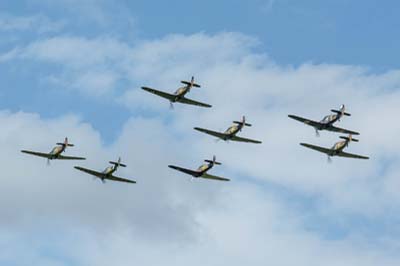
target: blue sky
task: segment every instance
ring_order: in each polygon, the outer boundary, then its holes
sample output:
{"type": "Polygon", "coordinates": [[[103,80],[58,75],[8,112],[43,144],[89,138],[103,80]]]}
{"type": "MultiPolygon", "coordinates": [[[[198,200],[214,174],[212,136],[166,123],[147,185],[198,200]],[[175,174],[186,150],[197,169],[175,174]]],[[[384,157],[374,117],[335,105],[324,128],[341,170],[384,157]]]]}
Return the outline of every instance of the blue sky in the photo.
{"type": "Polygon", "coordinates": [[[0,122],[4,127],[0,135],[0,159],[12,169],[6,172],[0,199],[4,215],[0,230],[7,236],[0,240],[0,248],[12,243],[6,251],[0,252],[0,264],[23,265],[28,261],[38,265],[126,265],[126,261],[148,265],[207,265],[238,264],[265,265],[268,261],[275,265],[398,265],[398,229],[400,198],[397,192],[400,143],[397,134],[400,126],[393,123],[393,115],[400,111],[400,75],[397,56],[398,3],[394,1],[309,1],[278,0],[167,2],[89,0],[23,0],[0,2],[0,95],[1,103],[0,122]],[[341,126],[362,132],[361,141],[349,147],[350,151],[371,156],[369,162],[336,159],[328,165],[325,157],[303,149],[297,143],[306,142],[329,147],[337,140],[338,135],[322,132],[320,139],[315,137],[313,130],[288,119],[287,114],[294,113],[318,120],[344,102],[353,116],[340,122],[341,126]],[[39,159],[19,155],[19,149],[47,150],[67,135],[76,146],[67,153],[88,156],[85,166],[101,169],[111,159],[121,155],[129,167],[119,173],[139,180],[138,185],[132,188],[108,183],[104,186],[74,171],[71,164],[55,162],[49,168],[39,159]],[[144,85],[173,92],[183,79],[189,79],[193,75],[203,88],[191,91],[190,98],[213,103],[213,109],[207,110],[178,105],[171,111],[167,102],[138,89],[144,85]],[[170,171],[165,165],[173,163],[193,167],[214,154],[224,163],[214,174],[228,176],[234,181],[227,185],[204,182],[189,182],[185,177],[170,171]],[[244,114],[254,126],[241,132],[244,136],[264,140],[259,146],[218,142],[191,130],[195,125],[223,131],[244,114]],[[49,238],[57,244],[49,247],[49,238]]]}
{"type": "MultiPolygon", "coordinates": [[[[397,3],[393,1],[378,2],[374,1],[308,1],[302,2],[289,0],[267,1],[256,0],[242,1],[195,2],[188,4],[184,1],[155,2],[143,1],[119,1],[115,4],[105,1],[100,1],[95,4],[89,1],[78,9],[53,2],[28,1],[3,1],[0,5],[3,14],[15,16],[42,16],[49,20],[53,20],[62,25],[61,34],[92,37],[100,35],[115,36],[132,44],[144,39],[156,39],[172,33],[189,34],[199,32],[213,34],[226,31],[240,32],[255,37],[259,42],[257,50],[268,55],[279,64],[296,66],[306,62],[357,65],[365,66],[375,73],[398,67],[398,61],[395,56],[399,42],[398,38],[393,38],[399,25],[396,12],[397,3]],[[94,14],[97,9],[102,11],[101,15],[94,14]]],[[[52,70],[53,66],[43,66],[37,70],[35,63],[32,67],[28,64],[23,67],[24,79],[20,79],[21,69],[15,72],[14,67],[3,66],[9,74],[4,76],[8,90],[5,96],[7,107],[16,111],[22,104],[27,111],[38,111],[44,116],[58,115],[71,110],[79,110],[101,130],[106,140],[111,140],[128,116],[123,108],[110,104],[100,103],[86,99],[80,99],[64,92],[55,92],[36,83],[25,83],[33,77],[52,70]],[[105,120],[112,121],[107,129],[101,127],[102,121],[95,118],[98,111],[105,108],[110,111],[103,113],[105,120]],[[57,103],[58,111],[46,112],[47,107],[54,107],[54,98],[69,99],[57,103]],[[37,90],[16,91],[15,88],[28,86],[37,86],[37,90]],[[119,113],[113,117],[111,113],[119,113]],[[33,95],[29,93],[35,91],[33,95]]],[[[37,33],[26,29],[19,32],[3,31],[3,40],[0,44],[2,51],[6,51],[15,45],[27,42],[39,36],[53,36],[55,32],[37,33]]]]}
{"type": "MultiPolygon", "coordinates": [[[[2,1],[0,8],[13,16],[30,16],[41,15],[62,23],[68,20],[62,34],[77,34],[90,37],[98,35],[114,35],[133,43],[139,40],[159,38],[171,33],[191,34],[195,32],[216,33],[224,31],[240,32],[256,37],[260,43],[257,49],[267,54],[275,61],[281,64],[298,65],[304,62],[363,65],[375,71],[386,70],[397,66],[397,59],[392,56],[398,46],[395,36],[398,22],[395,11],[396,3],[390,0],[379,4],[375,1],[309,1],[305,2],[291,1],[257,1],[220,2],[214,3],[195,2],[188,5],[183,1],[170,1],[166,3],[157,3],[158,8],[154,8],[153,3],[146,1],[120,1],[115,5],[102,0],[99,8],[106,8],[108,12],[101,21],[93,15],[83,15],[86,8],[91,9],[84,4],[82,10],[71,8],[60,8],[59,4],[51,3],[44,5],[34,1],[2,1]]],[[[115,106],[100,104],[84,99],[71,106],[73,95],[59,94],[35,84],[29,83],[29,86],[39,86],[32,98],[28,91],[23,93],[15,91],[15,87],[23,87],[27,85],[24,81],[40,73],[35,71],[49,71],[44,65],[41,69],[30,69],[28,63],[23,74],[28,75],[23,79],[19,80],[20,68],[17,75],[6,75],[10,80],[6,83],[10,89],[6,96],[8,107],[15,110],[23,104],[27,110],[35,110],[46,116],[50,115],[45,108],[54,106],[51,99],[67,97],[70,101],[56,103],[61,112],[51,111],[52,116],[73,109],[81,109],[81,106],[90,105],[91,109],[82,111],[93,121],[99,108],[107,108],[110,112],[104,112],[105,116],[113,112],[121,114],[117,117],[104,117],[111,122],[110,129],[101,128],[101,121],[94,122],[108,140],[116,135],[116,131],[127,117],[122,115],[126,111],[115,106]],[[11,89],[11,84],[18,85],[11,89]]],[[[19,44],[36,37],[28,29],[17,34],[19,44]]],[[[13,46],[15,42],[3,39],[2,47],[4,51],[13,46]]],[[[16,38],[15,32],[2,32],[6,36],[16,38]]],[[[13,71],[7,66],[7,71],[13,71]]]]}

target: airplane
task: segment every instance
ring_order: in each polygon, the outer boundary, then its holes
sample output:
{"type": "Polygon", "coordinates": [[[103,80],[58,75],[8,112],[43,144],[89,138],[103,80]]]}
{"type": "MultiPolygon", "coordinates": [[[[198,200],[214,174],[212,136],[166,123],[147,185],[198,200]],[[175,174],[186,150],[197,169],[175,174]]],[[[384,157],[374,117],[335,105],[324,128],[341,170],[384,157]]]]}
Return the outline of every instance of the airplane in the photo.
{"type": "Polygon", "coordinates": [[[350,116],[352,115],[346,112],[345,111],[345,105],[342,104],[339,110],[335,110],[333,109],[330,111],[336,114],[334,114],[325,116],[320,122],[315,121],[293,115],[288,115],[288,117],[306,124],[311,126],[315,128],[316,136],[319,136],[319,131],[321,130],[325,130],[329,131],[355,135],[359,135],[359,133],[357,132],[337,127],[334,126],[334,123],[338,121],[344,116],[350,116]]]}
{"type": "Polygon", "coordinates": [[[208,104],[192,100],[185,97],[186,94],[190,92],[190,91],[193,87],[200,88],[200,85],[194,83],[194,77],[192,77],[190,82],[186,81],[181,81],[185,86],[181,87],[173,94],[172,94],[157,90],[147,87],[140,87],[144,90],[164,98],[168,99],[170,102],[170,108],[173,109],[173,103],[177,102],[185,104],[193,105],[197,106],[210,108],[212,106],[208,104]]]}
{"type": "Polygon", "coordinates": [[[221,165],[221,163],[216,161],[216,157],[214,156],[213,155],[213,160],[205,160],[206,164],[201,165],[197,170],[192,170],[172,165],[169,165],[168,167],[179,171],[192,176],[192,180],[194,178],[201,178],[217,180],[222,181],[230,181],[230,179],[220,177],[208,174],[206,173],[215,165],[221,165]]]}
{"type": "Polygon", "coordinates": [[[344,148],[348,147],[348,146],[351,141],[358,142],[358,139],[354,139],[351,134],[348,137],[342,136],[339,137],[345,140],[335,143],[333,147],[329,149],[327,148],[317,146],[305,143],[300,143],[302,146],[324,153],[328,155],[328,159],[329,163],[331,161],[331,157],[335,156],[342,157],[350,158],[365,159],[369,159],[369,157],[343,152],[344,148]]]}
{"type": "Polygon", "coordinates": [[[245,126],[251,127],[252,125],[248,123],[246,123],[246,119],[244,115],[241,121],[233,121],[234,125],[230,127],[223,133],[218,132],[210,130],[197,127],[193,128],[196,130],[216,137],[225,141],[229,141],[229,140],[241,142],[255,143],[258,144],[262,143],[261,141],[250,139],[240,137],[236,136],[238,132],[240,132],[243,128],[245,126]]]}
{"type": "Polygon", "coordinates": [[[21,152],[24,153],[41,157],[46,158],[47,158],[47,163],[49,164],[51,159],[52,160],[56,160],[54,159],[63,160],[86,160],[86,158],[81,157],[63,156],[62,153],[65,152],[67,147],[73,147],[74,145],[69,143],[67,137],[66,137],[63,143],[56,143],[57,146],[53,148],[50,152],[51,153],[44,153],[26,150],[22,150],[21,152]]]}
{"type": "Polygon", "coordinates": [[[85,168],[79,166],[75,166],[74,168],[89,174],[95,176],[95,178],[99,178],[104,184],[106,180],[118,181],[121,182],[132,183],[136,183],[136,181],[118,177],[113,175],[114,171],[115,173],[119,167],[126,167],[126,165],[121,163],[121,158],[119,158],[117,162],[112,161],[108,162],[114,166],[112,166],[107,167],[104,171],[100,172],[99,172],[85,168]]]}

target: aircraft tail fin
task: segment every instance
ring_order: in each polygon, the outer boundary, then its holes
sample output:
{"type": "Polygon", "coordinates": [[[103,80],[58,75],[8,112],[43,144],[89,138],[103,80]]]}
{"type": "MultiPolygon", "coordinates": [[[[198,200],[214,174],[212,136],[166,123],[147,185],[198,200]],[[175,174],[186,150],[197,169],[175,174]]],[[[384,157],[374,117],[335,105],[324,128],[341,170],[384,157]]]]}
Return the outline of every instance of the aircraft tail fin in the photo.
{"type": "Polygon", "coordinates": [[[113,161],[109,161],[109,163],[114,165],[118,167],[127,167],[127,165],[121,163],[121,158],[119,158],[117,162],[113,161]]]}
{"type": "Polygon", "coordinates": [[[72,147],[75,145],[68,142],[68,138],[66,137],[63,143],[56,143],[56,145],[59,145],[67,147],[72,147]]]}
{"type": "Polygon", "coordinates": [[[342,104],[339,110],[332,109],[331,112],[333,112],[337,114],[340,114],[344,116],[351,116],[351,114],[346,112],[345,111],[345,106],[346,105],[342,104]]]}
{"type": "Polygon", "coordinates": [[[191,87],[195,87],[199,88],[202,86],[198,85],[200,84],[194,83],[194,79],[193,75],[190,82],[188,81],[182,81],[180,82],[191,87]]]}
{"type": "Polygon", "coordinates": [[[214,164],[215,165],[221,165],[222,163],[216,161],[216,156],[213,156],[213,160],[205,160],[205,162],[214,164]]]}
{"type": "Polygon", "coordinates": [[[233,121],[233,123],[245,126],[251,127],[252,125],[253,124],[247,123],[246,122],[246,118],[247,117],[243,116],[242,121],[233,121]]]}

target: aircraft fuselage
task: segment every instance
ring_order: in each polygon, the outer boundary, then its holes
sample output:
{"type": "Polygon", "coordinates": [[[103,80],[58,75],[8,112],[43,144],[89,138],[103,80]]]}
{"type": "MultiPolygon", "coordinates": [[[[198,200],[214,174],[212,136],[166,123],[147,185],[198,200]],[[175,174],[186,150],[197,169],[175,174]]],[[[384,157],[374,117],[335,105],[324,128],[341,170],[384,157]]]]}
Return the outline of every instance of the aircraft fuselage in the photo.
{"type": "Polygon", "coordinates": [[[321,126],[316,129],[320,130],[326,129],[330,127],[335,123],[341,118],[341,115],[337,114],[331,114],[333,115],[328,115],[323,118],[320,122],[321,126]]]}
{"type": "Polygon", "coordinates": [[[330,156],[334,156],[338,154],[343,151],[344,148],[348,146],[349,141],[347,140],[343,141],[341,141],[334,144],[335,145],[331,148],[332,154],[331,152],[330,156]]]}
{"type": "Polygon", "coordinates": [[[228,128],[225,132],[226,136],[224,140],[228,140],[235,136],[236,136],[236,135],[243,127],[243,125],[239,124],[241,125],[234,125],[228,128]]]}
{"type": "Polygon", "coordinates": [[[204,164],[200,166],[197,170],[197,175],[196,173],[195,177],[200,177],[208,171],[213,167],[213,164],[211,163],[207,163],[209,164],[204,164]]]}
{"type": "Polygon", "coordinates": [[[49,153],[51,157],[48,159],[55,159],[65,151],[66,147],[66,146],[62,145],[64,146],[57,146],[52,149],[50,153],[49,153]]]}
{"type": "Polygon", "coordinates": [[[180,88],[174,93],[175,97],[172,101],[172,102],[176,102],[178,101],[186,95],[190,90],[190,86],[185,86],[180,88]]]}
{"type": "Polygon", "coordinates": [[[103,174],[107,176],[110,175],[111,175],[117,170],[117,166],[110,166],[106,168],[103,172],[103,174]]]}

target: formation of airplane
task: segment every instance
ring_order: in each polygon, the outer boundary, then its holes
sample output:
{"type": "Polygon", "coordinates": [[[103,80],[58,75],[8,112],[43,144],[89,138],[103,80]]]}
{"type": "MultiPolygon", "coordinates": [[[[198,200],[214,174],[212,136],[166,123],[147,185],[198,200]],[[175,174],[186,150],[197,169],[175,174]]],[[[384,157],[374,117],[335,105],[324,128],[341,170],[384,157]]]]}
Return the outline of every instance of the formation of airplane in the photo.
{"type": "Polygon", "coordinates": [[[258,140],[248,139],[249,138],[238,137],[237,135],[245,126],[249,127],[253,126],[251,124],[247,123],[246,124],[246,120],[245,116],[243,116],[241,121],[233,121],[234,125],[230,127],[224,132],[223,133],[202,128],[196,127],[194,129],[212,136],[216,137],[225,141],[230,141],[245,142],[252,143],[261,144],[262,142],[258,140]]]}
{"type": "MultiPolygon", "coordinates": [[[[334,147],[328,148],[322,147],[306,143],[299,143],[305,147],[326,154],[330,162],[332,156],[362,159],[369,159],[369,157],[345,152],[343,151],[348,146],[350,142],[358,142],[358,139],[354,139],[352,135],[359,135],[359,133],[351,130],[340,128],[333,125],[344,116],[351,116],[346,112],[344,104],[338,110],[332,109],[333,114],[325,116],[320,122],[315,121],[294,115],[287,115],[293,119],[299,121],[314,128],[318,137],[319,131],[323,130],[349,134],[348,136],[339,136],[345,140],[335,143],[334,147]]],[[[201,86],[194,82],[194,77],[192,77],[190,82],[186,81],[181,81],[185,86],[181,87],[173,94],[160,91],[147,87],[142,87],[142,89],[149,92],[169,100],[172,108],[174,102],[204,107],[211,107],[211,105],[186,98],[186,94],[194,87],[198,88],[201,86]]],[[[225,132],[220,132],[198,127],[193,128],[198,131],[215,137],[219,140],[261,144],[262,141],[236,136],[245,127],[251,127],[252,125],[246,122],[245,116],[243,116],[241,121],[233,121],[233,125],[228,128],[225,132]]],[[[114,175],[119,167],[126,167],[119,158],[117,162],[110,161],[111,166],[100,172],[79,166],[73,167],[78,170],[91,175],[105,183],[106,180],[129,183],[137,183],[133,180],[119,177],[114,175]]],[[[215,165],[221,165],[221,163],[216,161],[216,157],[214,155],[212,160],[205,160],[206,164],[201,165],[197,170],[193,170],[173,165],[168,165],[169,168],[182,172],[189,175],[193,178],[199,178],[223,181],[230,181],[230,179],[208,174],[208,171],[212,169],[215,165]]],[[[86,158],[82,157],[62,155],[68,147],[73,147],[74,145],[69,143],[67,136],[63,143],[58,143],[49,153],[45,153],[27,150],[23,150],[20,152],[48,159],[48,163],[52,160],[85,160],[86,158]]]]}
{"type": "Polygon", "coordinates": [[[75,166],[74,168],[81,171],[91,175],[95,177],[95,178],[99,178],[104,184],[106,180],[108,180],[121,182],[130,183],[136,183],[136,181],[124,178],[118,177],[113,175],[117,170],[120,167],[126,167],[126,165],[121,163],[121,158],[119,158],[117,162],[112,161],[108,162],[113,165],[108,167],[104,170],[105,171],[99,172],[78,166],[75,166]]]}
{"type": "Polygon", "coordinates": [[[192,178],[200,178],[216,180],[221,181],[230,181],[230,179],[225,178],[208,174],[207,172],[215,166],[213,165],[221,165],[221,163],[216,161],[216,157],[214,155],[212,160],[205,160],[206,164],[201,165],[197,170],[194,170],[188,169],[173,165],[169,165],[168,167],[179,171],[192,176],[192,178]]]}
{"type": "Polygon", "coordinates": [[[307,125],[312,126],[315,130],[317,136],[319,136],[319,131],[324,130],[335,132],[343,133],[346,134],[359,135],[359,133],[354,131],[349,130],[333,126],[338,121],[344,116],[350,116],[352,115],[346,112],[345,111],[345,105],[341,105],[340,109],[336,110],[332,109],[331,111],[336,114],[327,115],[319,122],[315,121],[305,118],[294,115],[288,115],[288,117],[303,123],[307,125]]]}
{"type": "Polygon", "coordinates": [[[67,147],[73,147],[74,145],[69,143],[67,137],[66,137],[63,143],[56,143],[57,146],[52,149],[49,153],[35,152],[36,151],[22,150],[21,152],[32,155],[40,157],[46,158],[49,165],[50,160],[83,160],[87,159],[83,157],[67,156],[61,155],[66,151],[67,147]]]}
{"type": "Polygon", "coordinates": [[[180,103],[192,105],[209,108],[212,107],[211,105],[190,99],[185,97],[188,92],[189,94],[190,90],[194,87],[198,88],[202,87],[198,84],[194,83],[194,77],[192,77],[190,82],[186,81],[181,81],[185,86],[178,88],[175,93],[172,94],[147,87],[142,87],[142,89],[151,93],[157,95],[166,99],[170,101],[170,107],[173,108],[173,103],[179,102],[180,103]]]}
{"type": "Polygon", "coordinates": [[[319,122],[293,115],[287,115],[291,118],[304,123],[311,126],[315,128],[317,137],[319,134],[319,130],[325,130],[335,132],[346,133],[350,135],[348,137],[340,136],[340,138],[345,140],[335,143],[333,147],[329,148],[322,147],[306,143],[300,143],[300,145],[319,152],[324,153],[328,156],[328,161],[331,162],[331,157],[336,156],[341,157],[363,159],[369,159],[369,157],[350,153],[344,152],[344,149],[348,146],[350,142],[358,142],[358,139],[354,139],[351,135],[358,135],[360,133],[353,131],[337,127],[336,128],[333,124],[340,120],[344,116],[352,116],[345,111],[345,105],[342,104],[339,110],[332,109],[331,111],[336,114],[326,116],[319,122]]]}
{"type": "Polygon", "coordinates": [[[319,152],[324,153],[328,156],[328,161],[330,161],[333,156],[362,159],[369,159],[369,157],[355,154],[349,153],[342,151],[348,146],[350,142],[357,142],[360,140],[352,138],[352,137],[351,133],[348,137],[342,136],[340,136],[340,138],[345,140],[336,143],[330,148],[326,148],[310,144],[304,143],[300,143],[302,146],[315,150],[319,152]]]}

